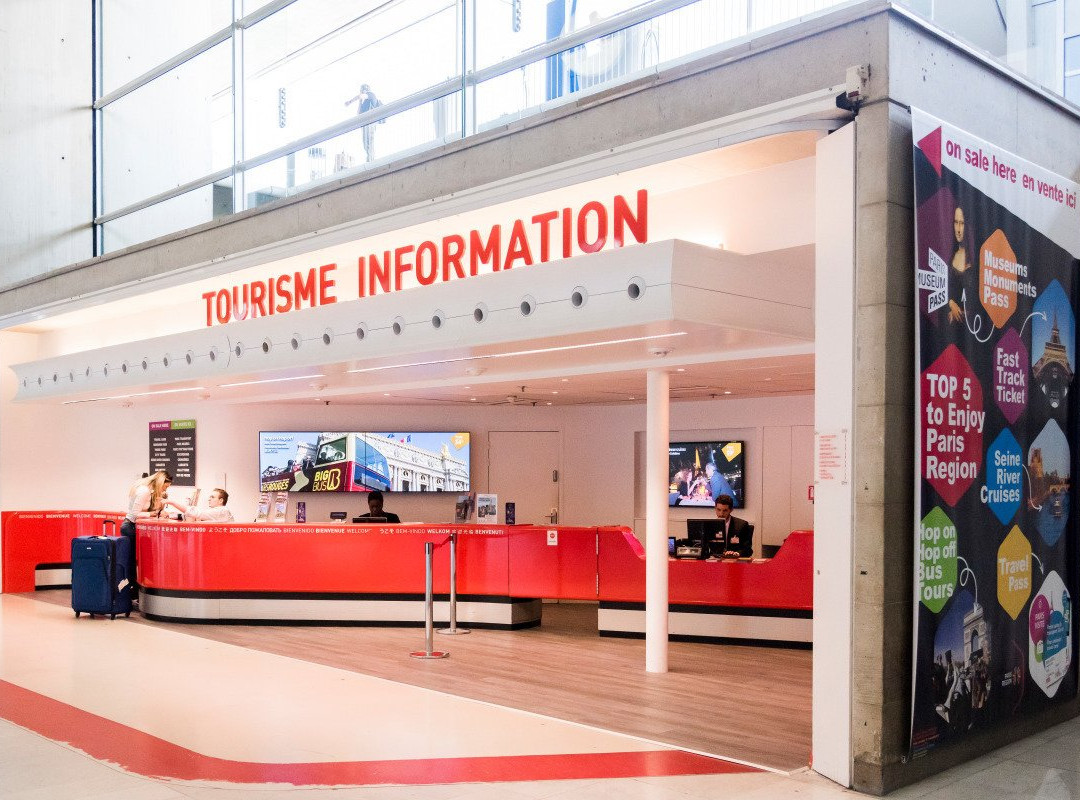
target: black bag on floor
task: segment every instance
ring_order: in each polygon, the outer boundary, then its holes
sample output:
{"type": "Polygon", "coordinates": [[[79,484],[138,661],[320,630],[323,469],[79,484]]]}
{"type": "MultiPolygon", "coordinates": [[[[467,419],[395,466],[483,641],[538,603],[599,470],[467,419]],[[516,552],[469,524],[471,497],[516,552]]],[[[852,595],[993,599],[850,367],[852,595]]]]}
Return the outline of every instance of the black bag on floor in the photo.
{"type": "Polygon", "coordinates": [[[77,537],[72,540],[71,557],[71,604],[77,618],[81,613],[109,615],[112,620],[119,614],[129,616],[132,609],[132,585],[127,573],[131,543],[125,536],[110,536],[105,533],[111,524],[115,530],[116,522],[106,519],[103,523],[103,535],[77,537]]]}

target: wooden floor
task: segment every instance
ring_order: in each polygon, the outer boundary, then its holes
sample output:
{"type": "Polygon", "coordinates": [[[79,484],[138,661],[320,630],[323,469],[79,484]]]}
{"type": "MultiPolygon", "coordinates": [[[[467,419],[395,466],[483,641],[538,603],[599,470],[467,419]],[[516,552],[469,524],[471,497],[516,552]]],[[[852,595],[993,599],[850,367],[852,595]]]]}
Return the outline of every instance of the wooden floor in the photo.
{"type": "MultiPolygon", "coordinates": [[[[544,604],[542,626],[520,631],[474,631],[464,636],[435,636],[434,648],[451,651],[447,660],[410,659],[409,652],[424,649],[423,629],[409,628],[189,625],[151,622],[138,618],[139,623],[367,674],[633,735],[668,744],[784,770],[795,770],[809,764],[811,733],[811,652],[802,650],[671,642],[668,674],[650,674],[644,671],[644,641],[598,637],[596,604],[544,604]]],[[[69,593],[63,589],[26,594],[37,600],[69,605],[69,593]]]]}

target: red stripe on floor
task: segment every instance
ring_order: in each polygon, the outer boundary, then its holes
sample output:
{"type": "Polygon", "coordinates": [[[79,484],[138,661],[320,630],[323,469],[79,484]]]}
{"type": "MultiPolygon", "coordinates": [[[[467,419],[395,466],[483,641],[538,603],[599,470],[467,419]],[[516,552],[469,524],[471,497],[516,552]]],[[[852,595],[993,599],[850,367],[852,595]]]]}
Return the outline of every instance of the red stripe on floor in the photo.
{"type": "Polygon", "coordinates": [[[754,768],[677,750],[639,752],[451,758],[348,762],[280,763],[243,762],[205,756],[146,733],[96,715],[10,683],[0,680],[0,717],[53,740],[68,744],[98,760],[114,763],[135,774],[154,778],[239,783],[282,783],[319,786],[397,784],[423,784],[631,777],[756,772],[754,768]]]}

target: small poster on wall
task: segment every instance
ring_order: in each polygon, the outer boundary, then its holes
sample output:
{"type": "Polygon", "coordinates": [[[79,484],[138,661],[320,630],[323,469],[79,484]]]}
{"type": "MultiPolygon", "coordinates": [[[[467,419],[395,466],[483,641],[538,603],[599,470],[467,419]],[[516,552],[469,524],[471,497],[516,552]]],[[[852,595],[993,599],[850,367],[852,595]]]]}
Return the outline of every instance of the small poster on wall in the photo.
{"type": "Polygon", "coordinates": [[[275,524],[285,524],[286,520],[289,495],[287,491],[281,491],[273,493],[271,517],[270,521],[275,524]]]}
{"type": "Polygon", "coordinates": [[[461,524],[473,522],[475,517],[476,503],[477,496],[475,492],[458,495],[455,507],[455,523],[461,524]]]}
{"type": "Polygon", "coordinates": [[[479,524],[498,524],[498,516],[497,495],[493,494],[476,494],[476,522],[479,524]]]}
{"type": "Polygon", "coordinates": [[[267,492],[262,492],[259,496],[259,500],[257,510],[256,522],[267,522],[269,518],[271,503],[271,494],[267,492]]]}
{"type": "Polygon", "coordinates": [[[195,474],[196,452],[196,421],[193,419],[149,422],[149,461],[151,474],[160,470],[167,470],[173,477],[173,485],[179,487],[192,487],[196,485],[195,474]]]}

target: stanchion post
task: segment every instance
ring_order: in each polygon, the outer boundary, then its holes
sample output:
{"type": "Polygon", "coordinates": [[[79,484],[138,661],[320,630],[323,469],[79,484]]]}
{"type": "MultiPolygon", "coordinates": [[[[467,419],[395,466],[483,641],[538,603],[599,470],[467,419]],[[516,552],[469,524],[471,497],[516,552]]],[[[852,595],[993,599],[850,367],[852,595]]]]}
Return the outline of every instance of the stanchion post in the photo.
{"type": "Polygon", "coordinates": [[[457,628],[457,597],[456,588],[457,566],[456,550],[457,546],[457,532],[453,531],[450,535],[450,591],[449,610],[450,618],[449,627],[437,630],[439,634],[452,635],[459,635],[471,633],[466,629],[457,628]]]}
{"type": "Polygon", "coordinates": [[[433,556],[434,544],[430,541],[425,543],[425,651],[410,652],[410,657],[424,659],[446,658],[450,654],[445,651],[433,651],[433,556]]]}

